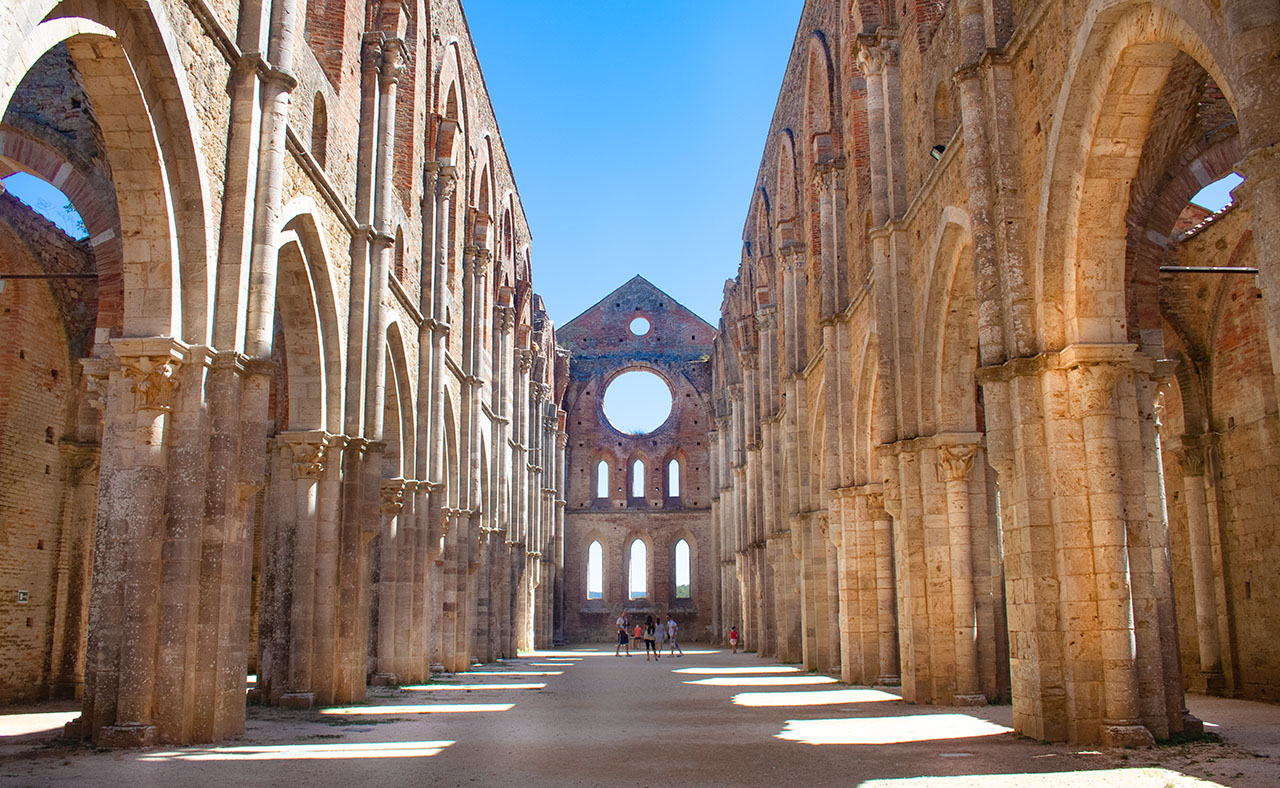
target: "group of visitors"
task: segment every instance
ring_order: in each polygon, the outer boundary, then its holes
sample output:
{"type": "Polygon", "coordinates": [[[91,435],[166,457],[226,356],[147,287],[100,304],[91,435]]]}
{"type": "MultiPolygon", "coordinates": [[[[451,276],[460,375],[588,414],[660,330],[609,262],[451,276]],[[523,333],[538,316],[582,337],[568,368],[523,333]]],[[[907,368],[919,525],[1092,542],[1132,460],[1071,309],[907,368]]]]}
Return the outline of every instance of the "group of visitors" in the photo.
{"type": "Polygon", "coordinates": [[[650,659],[651,652],[655,661],[660,658],[663,642],[670,642],[669,656],[684,656],[683,651],[678,641],[679,628],[675,620],[667,614],[665,621],[657,619],[651,615],[647,615],[644,624],[637,622],[633,627],[624,612],[616,620],[618,642],[615,651],[615,656],[622,656],[622,650],[626,649],[626,656],[630,657],[632,644],[639,649],[639,641],[644,640],[646,661],[650,659]]]}

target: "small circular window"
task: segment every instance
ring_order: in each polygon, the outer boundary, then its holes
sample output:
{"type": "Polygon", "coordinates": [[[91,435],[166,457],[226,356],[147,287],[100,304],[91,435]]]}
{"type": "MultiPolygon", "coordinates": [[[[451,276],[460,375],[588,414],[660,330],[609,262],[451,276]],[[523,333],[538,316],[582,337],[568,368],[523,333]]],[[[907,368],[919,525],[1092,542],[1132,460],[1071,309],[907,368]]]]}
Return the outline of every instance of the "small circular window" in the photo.
{"type": "Polygon", "coordinates": [[[636,317],[630,322],[629,327],[630,332],[636,336],[644,336],[651,330],[651,324],[649,320],[643,317],[636,317]]]}
{"type": "Polygon", "coordinates": [[[650,433],[662,426],[670,416],[673,400],[669,386],[659,375],[645,370],[632,370],[619,375],[610,382],[604,394],[603,407],[606,419],[619,432],[632,435],[642,435],[650,433]]]}

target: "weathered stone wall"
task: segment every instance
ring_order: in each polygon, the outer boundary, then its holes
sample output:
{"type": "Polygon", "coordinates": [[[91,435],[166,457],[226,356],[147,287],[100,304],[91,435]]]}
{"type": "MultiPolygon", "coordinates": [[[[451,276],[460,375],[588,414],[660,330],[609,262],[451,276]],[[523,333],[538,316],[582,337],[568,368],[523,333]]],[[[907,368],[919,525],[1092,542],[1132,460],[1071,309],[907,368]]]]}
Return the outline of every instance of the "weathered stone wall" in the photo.
{"type": "Polygon", "coordinates": [[[1251,2],[1209,11],[1197,3],[1026,2],[919,2],[893,6],[813,0],[804,5],[745,225],[742,264],[726,291],[714,362],[713,515],[723,558],[720,616],[746,620],[748,647],[859,681],[901,682],[908,700],[964,704],[1012,696],[1016,729],[1041,738],[1137,745],[1196,725],[1181,717],[1182,684],[1265,697],[1273,669],[1255,639],[1276,626],[1261,610],[1246,626],[1235,615],[1270,583],[1253,581],[1249,561],[1267,551],[1273,474],[1274,397],[1280,286],[1267,268],[1276,253],[1275,99],[1264,99],[1277,68],[1245,60],[1275,43],[1277,14],[1251,2]],[[1181,234],[1203,217],[1186,205],[1200,188],[1234,169],[1245,175],[1240,208],[1185,241],[1181,234]],[[1161,265],[1251,265],[1256,261],[1259,291],[1251,293],[1239,274],[1161,275],[1161,265]]]}
{"type": "Polygon", "coordinates": [[[555,330],[533,288],[527,223],[458,0],[400,4],[339,0],[298,5],[292,1],[85,5],[67,22],[44,0],[25,0],[0,25],[0,176],[26,170],[64,191],[85,219],[89,243],[71,245],[7,197],[0,201],[7,254],[22,254],[31,274],[89,273],[78,280],[5,282],[16,352],[33,353],[47,380],[7,358],[0,370],[4,479],[28,469],[1,504],[5,542],[0,567],[13,671],[0,690],[3,700],[84,691],[85,715],[68,730],[107,747],[218,740],[243,730],[246,668],[260,676],[250,697],[290,707],[359,700],[368,682],[413,681],[552,643],[561,627],[564,443],[555,330]],[[37,413],[53,432],[23,432],[37,413]],[[11,612],[19,587],[30,599],[11,612]]]}

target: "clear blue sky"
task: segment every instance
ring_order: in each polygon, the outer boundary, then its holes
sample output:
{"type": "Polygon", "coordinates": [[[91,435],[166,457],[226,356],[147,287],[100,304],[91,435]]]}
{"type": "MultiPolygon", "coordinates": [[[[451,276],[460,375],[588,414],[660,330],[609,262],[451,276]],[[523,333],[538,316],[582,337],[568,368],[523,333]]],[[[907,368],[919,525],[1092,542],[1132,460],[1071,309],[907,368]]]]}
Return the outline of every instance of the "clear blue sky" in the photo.
{"type": "Polygon", "coordinates": [[[562,325],[638,273],[713,324],[717,322],[724,281],[735,276],[740,257],[742,232],[769,125],[803,5],[802,0],[697,0],[621,3],[536,0],[462,0],[533,235],[534,284],[556,323],[562,325]]]}

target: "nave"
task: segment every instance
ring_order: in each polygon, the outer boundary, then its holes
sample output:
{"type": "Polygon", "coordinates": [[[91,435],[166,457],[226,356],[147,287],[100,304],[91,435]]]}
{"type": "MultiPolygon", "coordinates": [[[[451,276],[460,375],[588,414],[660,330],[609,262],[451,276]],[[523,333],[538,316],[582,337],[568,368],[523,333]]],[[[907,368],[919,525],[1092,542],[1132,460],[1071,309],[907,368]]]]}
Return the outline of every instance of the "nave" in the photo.
{"type": "Polygon", "coordinates": [[[1224,741],[1107,752],[1035,741],[1012,732],[1009,705],[966,709],[908,704],[885,689],[851,686],[801,668],[692,644],[681,656],[646,662],[642,646],[626,659],[605,646],[532,652],[418,685],[371,689],[367,703],[307,710],[251,706],[244,736],[220,745],[131,751],[96,751],[29,728],[57,724],[57,713],[0,715],[0,783],[9,786],[188,786],[192,787],[299,785],[309,788],[412,785],[449,786],[856,786],[860,788],[957,788],[961,786],[1183,788],[1218,785],[1249,788],[1273,785],[1280,751],[1280,711],[1263,703],[1191,696],[1192,708],[1224,741]]]}

